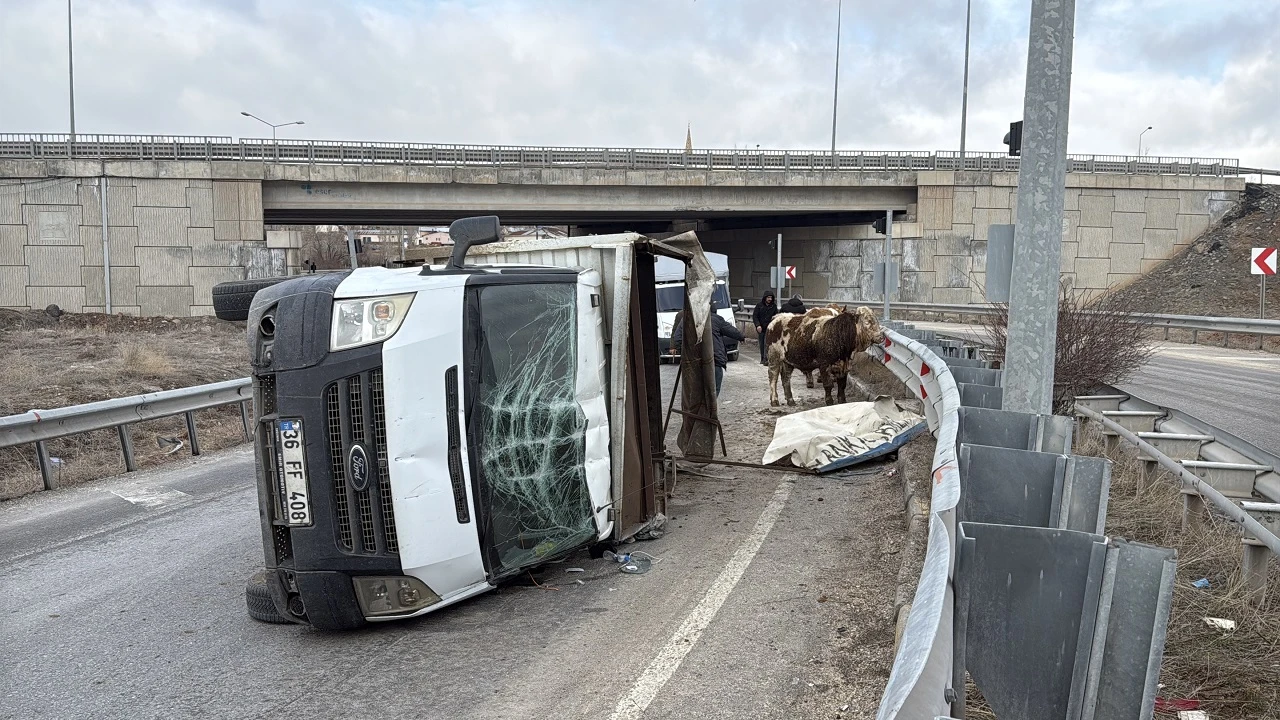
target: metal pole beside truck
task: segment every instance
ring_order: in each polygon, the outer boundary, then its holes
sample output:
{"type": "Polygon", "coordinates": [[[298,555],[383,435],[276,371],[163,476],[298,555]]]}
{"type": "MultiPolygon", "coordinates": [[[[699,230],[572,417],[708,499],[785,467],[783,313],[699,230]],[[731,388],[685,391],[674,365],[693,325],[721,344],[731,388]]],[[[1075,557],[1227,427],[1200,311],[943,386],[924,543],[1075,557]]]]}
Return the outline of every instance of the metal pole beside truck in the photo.
{"type": "Polygon", "coordinates": [[[1066,169],[1068,121],[1075,7],[1075,0],[1032,0],[1020,168],[1017,197],[1017,216],[1008,322],[1007,358],[1003,409],[1031,413],[1052,413],[1052,406],[1066,169]]]}

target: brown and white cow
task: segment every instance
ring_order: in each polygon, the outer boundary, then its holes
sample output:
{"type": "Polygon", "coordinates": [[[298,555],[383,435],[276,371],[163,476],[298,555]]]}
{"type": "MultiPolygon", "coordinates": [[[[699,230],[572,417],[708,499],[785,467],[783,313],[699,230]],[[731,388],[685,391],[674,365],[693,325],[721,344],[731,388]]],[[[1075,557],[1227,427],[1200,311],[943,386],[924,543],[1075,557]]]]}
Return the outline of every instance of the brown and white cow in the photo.
{"type": "Polygon", "coordinates": [[[868,307],[860,307],[853,311],[840,307],[813,308],[803,315],[781,313],[772,320],[766,334],[769,368],[771,406],[779,406],[777,383],[780,376],[788,405],[795,405],[789,380],[793,369],[799,369],[807,373],[816,370],[823,385],[826,405],[833,405],[832,384],[836,386],[838,403],[845,403],[847,378],[853,353],[863,351],[872,344],[883,341],[883,333],[873,312],[868,307]]]}

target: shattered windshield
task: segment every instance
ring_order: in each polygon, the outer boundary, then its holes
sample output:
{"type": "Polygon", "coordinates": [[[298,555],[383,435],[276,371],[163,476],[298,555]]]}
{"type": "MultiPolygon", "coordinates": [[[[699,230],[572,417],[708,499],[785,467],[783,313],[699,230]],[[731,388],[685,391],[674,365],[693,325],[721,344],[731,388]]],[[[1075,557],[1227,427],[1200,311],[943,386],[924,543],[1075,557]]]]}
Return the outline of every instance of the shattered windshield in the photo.
{"type": "MultiPolygon", "coordinates": [[[[657,312],[678,312],[683,309],[685,288],[683,284],[657,287],[655,292],[656,298],[657,312]]],[[[730,298],[726,283],[718,281],[715,286],[712,296],[712,307],[717,310],[729,308],[731,304],[730,298]]]]}
{"type": "Polygon", "coordinates": [[[596,533],[584,469],[586,419],[575,398],[577,333],[575,284],[566,283],[482,286],[471,290],[479,295],[474,304],[480,334],[476,355],[476,426],[480,475],[478,483],[486,520],[482,539],[496,575],[502,575],[536,563],[564,549],[576,547],[596,533]]]}

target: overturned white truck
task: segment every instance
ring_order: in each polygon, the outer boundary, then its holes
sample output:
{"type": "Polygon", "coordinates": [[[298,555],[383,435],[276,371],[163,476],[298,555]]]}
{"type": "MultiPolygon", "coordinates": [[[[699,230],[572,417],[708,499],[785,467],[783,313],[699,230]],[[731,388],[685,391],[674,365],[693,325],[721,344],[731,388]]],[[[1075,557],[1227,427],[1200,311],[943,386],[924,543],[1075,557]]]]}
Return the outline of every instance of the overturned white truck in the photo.
{"type": "MultiPolygon", "coordinates": [[[[247,588],[250,614],[259,619],[337,629],[420,615],[497,587],[503,580],[583,547],[626,539],[660,522],[666,501],[654,290],[655,257],[666,256],[686,264],[686,337],[704,338],[716,278],[692,233],[659,242],[634,233],[492,244],[465,264],[468,248],[499,240],[497,217],[457,220],[450,230],[455,243],[448,263],[401,269],[374,268],[300,277],[260,290],[246,319],[255,390],[257,481],[266,568],[247,588]]],[[[716,400],[709,377],[711,342],[694,343],[682,395],[686,412],[679,443],[689,455],[711,455],[716,400]]]]}

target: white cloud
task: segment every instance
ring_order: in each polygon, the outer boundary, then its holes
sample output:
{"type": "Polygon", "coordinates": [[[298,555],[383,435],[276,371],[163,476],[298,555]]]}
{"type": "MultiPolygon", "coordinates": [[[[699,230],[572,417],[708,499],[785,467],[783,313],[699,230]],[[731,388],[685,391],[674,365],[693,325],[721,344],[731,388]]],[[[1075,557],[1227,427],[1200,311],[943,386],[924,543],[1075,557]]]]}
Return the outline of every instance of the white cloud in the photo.
{"type": "MultiPolygon", "coordinates": [[[[278,122],[303,118],[308,125],[282,131],[292,137],[504,144],[680,146],[689,122],[698,147],[748,146],[818,148],[829,146],[835,10],[834,0],[657,0],[635,3],[562,0],[415,2],[384,0],[80,0],[76,1],[77,123],[80,132],[262,136],[266,129],[239,115],[245,109],[278,122]]],[[[1070,146],[1073,153],[1131,154],[1142,126],[1155,125],[1144,141],[1160,154],[1239,157],[1245,164],[1280,167],[1280,54],[1280,2],[1249,0],[1211,6],[1179,0],[1100,0],[1078,3],[1070,146]]],[[[844,0],[838,145],[850,149],[954,149],[958,143],[964,0],[844,0]]],[[[65,5],[61,0],[9,0],[0,14],[0,132],[66,131],[65,5]]],[[[971,150],[998,150],[1009,121],[1021,115],[1029,4],[1023,0],[975,0],[968,145],[971,150]]]]}

